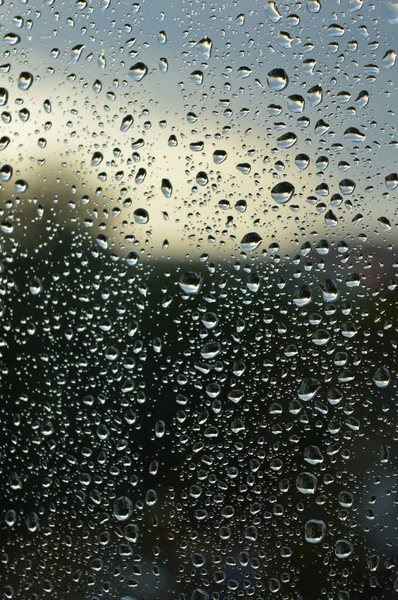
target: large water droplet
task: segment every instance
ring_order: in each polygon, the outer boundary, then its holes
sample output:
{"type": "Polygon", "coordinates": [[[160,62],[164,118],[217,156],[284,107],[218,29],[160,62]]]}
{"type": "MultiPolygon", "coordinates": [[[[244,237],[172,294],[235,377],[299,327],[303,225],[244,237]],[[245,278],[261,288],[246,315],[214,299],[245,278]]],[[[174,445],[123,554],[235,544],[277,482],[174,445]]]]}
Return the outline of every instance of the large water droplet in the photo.
{"type": "Polygon", "coordinates": [[[198,294],[203,283],[203,276],[196,272],[190,271],[186,272],[180,277],[179,284],[182,290],[186,293],[192,295],[198,294]]]}
{"type": "Polygon", "coordinates": [[[262,239],[260,235],[256,232],[252,232],[248,233],[242,238],[241,243],[242,248],[244,251],[251,252],[257,249],[261,243],[262,239]]]}
{"type": "Polygon", "coordinates": [[[164,178],[163,180],[162,178],[161,189],[161,190],[163,194],[166,198],[170,198],[172,196],[173,188],[171,183],[169,179],[164,178]]]}
{"type": "Polygon", "coordinates": [[[323,91],[320,85],[317,84],[309,89],[307,93],[307,97],[308,101],[312,107],[316,107],[318,105],[322,102],[323,95],[323,91]]]}
{"type": "Polygon", "coordinates": [[[279,68],[275,68],[269,72],[267,78],[267,82],[270,88],[274,91],[282,91],[288,86],[289,80],[287,73],[283,69],[279,68]]]}
{"type": "Polygon", "coordinates": [[[193,84],[200,86],[203,82],[203,72],[199,70],[196,70],[191,73],[190,78],[193,84]]]}
{"type": "Polygon", "coordinates": [[[284,181],[277,184],[272,188],[271,193],[273,200],[279,204],[284,204],[288,202],[292,197],[294,193],[295,189],[293,185],[290,182],[284,181]]]}
{"type": "Polygon", "coordinates": [[[266,16],[274,23],[275,23],[279,22],[282,17],[281,16],[279,12],[275,1],[271,0],[266,3],[264,8],[266,16]]]}
{"type": "Polygon", "coordinates": [[[133,511],[133,504],[131,500],[126,496],[121,496],[114,501],[113,506],[113,513],[115,517],[118,521],[124,521],[128,520],[131,516],[133,511]]]}
{"type": "Polygon", "coordinates": [[[132,115],[130,114],[124,117],[121,124],[120,129],[121,132],[126,132],[130,128],[134,121],[134,119],[132,115]]]}
{"type": "Polygon", "coordinates": [[[205,37],[196,44],[197,51],[198,51],[203,58],[205,60],[209,60],[211,56],[212,49],[213,43],[211,39],[207,37],[205,37]]]}
{"type": "Polygon", "coordinates": [[[373,380],[376,386],[380,388],[385,388],[389,386],[391,382],[391,377],[390,373],[387,368],[383,367],[380,367],[375,373],[373,377],[373,380]]]}
{"type": "Polygon", "coordinates": [[[309,472],[302,472],[297,476],[296,480],[296,484],[297,490],[303,494],[308,495],[314,494],[317,488],[317,477],[309,472]]]}
{"type": "Polygon", "coordinates": [[[27,91],[31,86],[33,82],[33,76],[31,73],[27,72],[21,72],[18,78],[18,88],[22,91],[27,91]]]}
{"type": "Polygon", "coordinates": [[[129,74],[132,79],[137,82],[139,82],[146,76],[148,72],[148,68],[144,63],[140,62],[138,62],[129,69],[129,74]]]}
{"type": "Polygon", "coordinates": [[[354,548],[352,543],[349,541],[344,539],[340,539],[335,543],[335,547],[334,548],[335,554],[338,558],[343,559],[348,558],[352,553],[354,548]]]}
{"type": "Polygon", "coordinates": [[[321,542],[324,538],[326,533],[326,524],[321,520],[310,519],[312,520],[307,521],[305,525],[305,540],[312,544],[317,544],[321,542]]]}

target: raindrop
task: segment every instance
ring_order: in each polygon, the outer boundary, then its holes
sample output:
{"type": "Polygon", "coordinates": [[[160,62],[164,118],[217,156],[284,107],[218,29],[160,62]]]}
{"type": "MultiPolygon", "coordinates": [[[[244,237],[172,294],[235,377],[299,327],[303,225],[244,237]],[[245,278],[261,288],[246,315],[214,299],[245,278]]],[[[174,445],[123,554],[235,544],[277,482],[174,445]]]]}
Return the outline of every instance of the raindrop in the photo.
{"type": "Polygon", "coordinates": [[[347,558],[352,554],[353,550],[353,544],[349,541],[344,539],[340,539],[335,543],[334,550],[335,554],[338,558],[343,559],[347,558]]]}
{"type": "Polygon", "coordinates": [[[162,178],[161,189],[161,190],[163,194],[166,198],[170,198],[172,196],[173,188],[171,183],[169,179],[164,178],[163,180],[162,178]]]}
{"type": "Polygon", "coordinates": [[[319,105],[322,101],[323,96],[323,92],[321,86],[317,84],[309,89],[307,93],[307,97],[308,101],[312,107],[315,107],[319,105]]]}
{"type": "Polygon", "coordinates": [[[300,95],[295,94],[288,97],[287,104],[289,110],[294,113],[302,113],[305,107],[305,102],[304,98],[300,95]]]}
{"type": "Polygon", "coordinates": [[[384,55],[382,59],[382,64],[385,68],[389,69],[395,66],[397,57],[397,53],[393,50],[388,50],[384,55]]]}
{"type": "Polygon", "coordinates": [[[128,131],[132,124],[133,124],[134,120],[133,116],[130,114],[124,117],[121,124],[120,129],[121,132],[125,132],[128,131]]]}
{"type": "Polygon", "coordinates": [[[321,542],[324,538],[326,534],[326,524],[323,522],[325,521],[312,519],[306,522],[305,527],[305,540],[312,544],[317,544],[321,542]]]}
{"type": "Polygon", "coordinates": [[[242,248],[244,251],[251,252],[257,249],[263,240],[259,234],[255,232],[252,232],[247,234],[242,238],[241,243],[242,248]]]}
{"type": "Polygon", "coordinates": [[[303,494],[308,495],[315,494],[317,487],[317,477],[309,472],[302,472],[297,476],[296,480],[296,484],[297,490],[303,494]]]}
{"type": "Polygon", "coordinates": [[[301,172],[302,171],[306,169],[309,166],[310,160],[309,156],[305,154],[298,154],[295,159],[295,163],[301,172]]]}
{"type": "Polygon", "coordinates": [[[27,72],[21,72],[18,78],[18,88],[22,91],[27,91],[31,86],[33,82],[33,76],[31,73],[27,72]]]}
{"type": "Polygon", "coordinates": [[[198,86],[202,84],[203,82],[203,72],[199,70],[196,70],[191,73],[190,78],[192,82],[193,83],[198,86]]]}
{"type": "Polygon", "coordinates": [[[274,91],[281,91],[285,89],[288,85],[289,81],[288,77],[286,73],[283,69],[279,68],[275,68],[269,72],[267,78],[267,82],[270,88],[274,91]]]}
{"type": "Polygon", "coordinates": [[[227,156],[227,152],[223,150],[215,150],[213,153],[213,160],[215,164],[221,164],[226,160],[227,156]]]}
{"type": "Polygon", "coordinates": [[[280,21],[282,17],[281,16],[279,12],[275,1],[271,0],[266,3],[264,8],[266,16],[274,23],[276,23],[280,21]]]}
{"type": "Polygon", "coordinates": [[[377,387],[381,388],[385,388],[389,386],[391,382],[391,376],[387,368],[383,367],[379,367],[376,371],[373,377],[373,381],[377,387]]]}
{"type": "Polygon", "coordinates": [[[211,39],[207,37],[205,37],[196,44],[197,51],[198,51],[204,60],[210,60],[213,44],[213,43],[211,39]]]}
{"type": "Polygon", "coordinates": [[[284,204],[288,202],[292,197],[295,191],[294,186],[290,182],[284,181],[277,184],[272,188],[271,193],[273,200],[279,204],[284,204]]]}
{"type": "Polygon", "coordinates": [[[114,501],[113,506],[113,513],[115,517],[118,521],[124,521],[128,520],[131,516],[133,511],[133,504],[131,500],[126,496],[121,496],[114,501]]]}
{"type": "Polygon", "coordinates": [[[132,79],[137,82],[139,82],[146,76],[148,72],[148,67],[144,64],[145,63],[139,62],[129,68],[129,74],[132,79]]]}
{"type": "Polygon", "coordinates": [[[187,294],[194,295],[198,294],[203,283],[203,277],[197,272],[190,271],[186,272],[180,277],[179,284],[182,290],[187,294]]]}

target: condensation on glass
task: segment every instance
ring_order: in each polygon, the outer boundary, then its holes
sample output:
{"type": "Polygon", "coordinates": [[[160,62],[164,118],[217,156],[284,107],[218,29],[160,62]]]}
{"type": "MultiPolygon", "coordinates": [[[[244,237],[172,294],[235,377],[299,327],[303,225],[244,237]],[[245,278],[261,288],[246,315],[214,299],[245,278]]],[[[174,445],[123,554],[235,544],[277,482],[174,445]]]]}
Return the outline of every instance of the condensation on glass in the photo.
{"type": "Polygon", "coordinates": [[[390,0],[324,0],[235,2],[88,0],[0,0],[0,351],[1,355],[0,524],[0,588],[6,600],[224,600],[241,598],[295,600],[391,600],[397,593],[397,439],[396,435],[397,351],[397,66],[398,2],[390,0]]]}

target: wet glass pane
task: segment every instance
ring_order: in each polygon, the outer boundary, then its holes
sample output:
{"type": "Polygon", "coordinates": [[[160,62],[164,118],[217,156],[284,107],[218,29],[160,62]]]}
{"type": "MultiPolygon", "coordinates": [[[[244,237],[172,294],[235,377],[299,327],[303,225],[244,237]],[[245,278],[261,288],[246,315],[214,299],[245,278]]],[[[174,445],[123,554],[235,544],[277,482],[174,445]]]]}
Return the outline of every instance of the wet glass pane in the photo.
{"type": "Polygon", "coordinates": [[[397,386],[397,67],[398,2],[390,0],[328,0],[228,2],[91,0],[0,0],[0,351],[1,355],[0,522],[0,589],[5,600],[234,600],[239,598],[295,600],[390,600],[398,593],[396,392],[397,386]]]}

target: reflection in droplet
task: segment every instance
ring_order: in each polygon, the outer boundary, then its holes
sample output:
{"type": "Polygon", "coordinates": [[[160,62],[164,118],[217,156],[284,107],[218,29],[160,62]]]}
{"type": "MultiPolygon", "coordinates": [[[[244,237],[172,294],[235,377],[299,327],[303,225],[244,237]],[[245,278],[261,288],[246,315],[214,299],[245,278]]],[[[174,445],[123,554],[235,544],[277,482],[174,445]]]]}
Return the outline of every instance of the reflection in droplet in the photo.
{"type": "Polygon", "coordinates": [[[288,86],[289,80],[288,76],[284,70],[280,68],[275,68],[268,73],[267,80],[269,87],[274,91],[282,91],[288,86]]]}
{"type": "Polygon", "coordinates": [[[272,188],[271,193],[272,198],[279,204],[284,204],[288,202],[292,197],[294,193],[295,189],[293,185],[290,182],[284,181],[277,184],[272,188]]]}
{"type": "Polygon", "coordinates": [[[18,88],[22,91],[27,91],[31,86],[33,82],[33,76],[31,73],[27,72],[21,72],[18,78],[18,88]]]}
{"type": "Polygon", "coordinates": [[[139,62],[129,68],[129,74],[132,79],[137,82],[139,82],[146,76],[148,72],[148,67],[144,64],[145,63],[139,62]]]}

